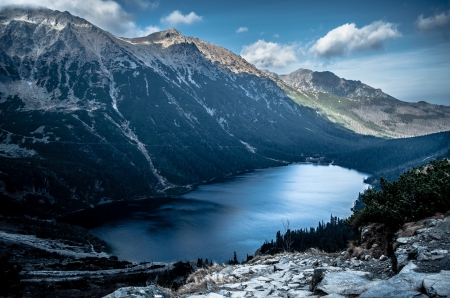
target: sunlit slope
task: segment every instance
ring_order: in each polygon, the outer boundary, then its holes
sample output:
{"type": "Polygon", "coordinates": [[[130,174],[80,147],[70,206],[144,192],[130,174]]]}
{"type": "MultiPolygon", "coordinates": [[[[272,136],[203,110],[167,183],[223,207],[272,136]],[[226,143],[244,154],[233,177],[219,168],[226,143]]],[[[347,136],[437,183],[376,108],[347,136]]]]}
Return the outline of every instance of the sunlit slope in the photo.
{"type": "Polygon", "coordinates": [[[333,122],[341,125],[360,134],[392,138],[398,138],[418,136],[450,130],[450,107],[429,104],[425,102],[413,103],[403,102],[390,97],[386,98],[346,98],[327,93],[301,90],[291,87],[284,83],[278,82],[280,87],[285,91],[287,95],[297,103],[314,109],[320,114],[326,117],[333,122]]]}

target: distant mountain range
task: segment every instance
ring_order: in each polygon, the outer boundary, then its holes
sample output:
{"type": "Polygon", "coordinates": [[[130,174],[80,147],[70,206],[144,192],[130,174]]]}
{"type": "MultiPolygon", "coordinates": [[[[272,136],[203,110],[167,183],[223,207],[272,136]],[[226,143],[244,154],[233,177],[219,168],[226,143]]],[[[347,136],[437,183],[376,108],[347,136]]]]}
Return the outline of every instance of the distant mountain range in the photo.
{"type": "MultiPolygon", "coordinates": [[[[324,155],[343,164],[364,170],[375,171],[390,168],[393,164],[414,164],[425,158],[446,154],[450,147],[449,134],[439,134],[407,141],[392,141],[358,134],[353,131],[374,135],[404,136],[408,126],[413,128],[416,135],[449,130],[448,108],[421,103],[414,105],[400,102],[366,85],[344,81],[343,86],[331,85],[327,92],[344,92],[345,98],[325,92],[326,79],[316,81],[314,73],[292,76],[291,82],[283,76],[275,78],[260,70],[226,49],[198,39],[184,36],[174,29],[156,33],[140,38],[123,38],[115,36],[72,14],[46,9],[7,8],[0,13],[0,203],[8,202],[10,208],[26,207],[30,211],[43,210],[49,214],[64,213],[110,201],[152,196],[166,196],[186,192],[195,184],[258,168],[276,166],[301,161],[314,154],[324,155]],[[372,148],[377,148],[379,165],[363,161],[373,154],[372,148]],[[439,110],[442,116],[436,120],[434,110],[439,110]],[[415,146],[404,151],[405,143],[415,146]],[[420,119],[424,129],[418,133],[420,119]],[[381,119],[381,126],[371,118],[381,119]],[[402,152],[391,148],[403,148],[402,152]]],[[[329,72],[326,77],[335,78],[329,72]]]]}
{"type": "Polygon", "coordinates": [[[430,104],[423,101],[416,103],[402,102],[385,93],[380,89],[376,89],[360,82],[341,78],[330,72],[317,72],[305,69],[300,69],[286,75],[279,75],[266,71],[267,74],[280,81],[279,86],[293,99],[300,104],[314,108],[334,122],[342,125],[358,133],[393,138],[412,137],[450,130],[450,107],[430,104]]]}
{"type": "Polygon", "coordinates": [[[287,75],[279,75],[270,72],[266,72],[275,77],[282,80],[290,86],[305,91],[320,92],[327,93],[341,97],[350,98],[394,98],[384,93],[383,93],[381,89],[376,89],[360,82],[360,81],[347,80],[337,76],[333,73],[328,71],[318,72],[306,69],[299,69],[287,75]]]}

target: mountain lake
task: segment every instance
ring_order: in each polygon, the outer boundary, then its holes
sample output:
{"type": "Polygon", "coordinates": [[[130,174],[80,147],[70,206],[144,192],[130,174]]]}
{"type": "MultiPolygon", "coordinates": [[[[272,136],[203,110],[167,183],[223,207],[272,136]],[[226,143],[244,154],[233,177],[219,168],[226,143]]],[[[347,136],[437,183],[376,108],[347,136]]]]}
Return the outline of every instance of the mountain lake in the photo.
{"type": "Polygon", "coordinates": [[[362,181],[369,175],[357,171],[333,165],[294,164],[287,166],[256,170],[252,172],[239,175],[221,182],[197,186],[195,190],[176,198],[162,198],[104,204],[97,207],[74,214],[70,222],[87,227],[94,234],[107,242],[109,252],[124,260],[139,262],[146,261],[164,262],[196,260],[203,257],[222,264],[233,258],[233,252],[236,251],[238,260],[246,259],[247,254],[251,255],[267,240],[275,239],[276,231],[284,231],[283,223],[289,222],[291,229],[316,227],[320,221],[327,222],[332,214],[341,218],[348,217],[351,213],[350,209],[360,193],[369,186],[362,181]]]}

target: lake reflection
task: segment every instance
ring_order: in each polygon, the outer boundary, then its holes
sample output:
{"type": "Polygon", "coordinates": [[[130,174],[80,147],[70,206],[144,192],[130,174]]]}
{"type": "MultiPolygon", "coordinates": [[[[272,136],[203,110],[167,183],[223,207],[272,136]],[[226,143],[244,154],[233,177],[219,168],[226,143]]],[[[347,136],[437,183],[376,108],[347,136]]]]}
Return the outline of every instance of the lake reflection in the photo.
{"type": "Polygon", "coordinates": [[[289,220],[291,229],[315,227],[320,220],[328,221],[331,214],[340,217],[350,216],[353,200],[368,186],[362,182],[366,174],[336,166],[321,166],[309,164],[297,164],[288,166],[261,170],[239,176],[224,182],[200,186],[195,190],[178,198],[160,199],[152,199],[103,207],[112,210],[106,211],[95,208],[92,217],[98,219],[91,231],[109,244],[113,253],[122,259],[134,261],[160,261],[195,260],[200,257],[219,262],[225,262],[233,257],[235,250],[239,259],[244,259],[247,254],[252,254],[266,240],[273,239],[277,231],[283,229],[283,220],[289,220]]]}

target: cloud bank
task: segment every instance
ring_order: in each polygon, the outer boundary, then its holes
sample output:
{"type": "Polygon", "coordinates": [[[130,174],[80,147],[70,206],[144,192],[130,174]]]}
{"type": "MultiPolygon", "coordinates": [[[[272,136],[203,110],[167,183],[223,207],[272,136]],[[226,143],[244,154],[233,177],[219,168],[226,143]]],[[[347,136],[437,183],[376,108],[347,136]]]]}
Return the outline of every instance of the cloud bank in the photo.
{"type": "Polygon", "coordinates": [[[262,68],[269,68],[273,67],[277,68],[286,67],[290,63],[297,62],[296,51],[295,46],[284,45],[271,42],[267,42],[263,40],[259,40],[252,44],[247,46],[243,46],[242,50],[240,54],[244,59],[253,64],[257,67],[262,68]]]}
{"type": "Polygon", "coordinates": [[[426,18],[421,15],[417,18],[415,25],[417,31],[421,33],[433,33],[437,32],[447,34],[450,26],[450,10],[438,14],[434,14],[436,15],[426,18]]]}
{"type": "Polygon", "coordinates": [[[190,24],[202,21],[202,17],[197,15],[196,13],[192,12],[186,15],[183,15],[179,10],[175,10],[177,11],[174,11],[168,15],[162,18],[161,17],[161,22],[167,24],[174,26],[180,24],[190,24]]]}
{"type": "MultiPolygon", "coordinates": [[[[135,37],[147,35],[160,30],[158,26],[150,26],[143,28],[138,26],[134,21],[134,17],[123,9],[118,3],[110,0],[91,0],[87,1],[81,0],[39,0],[39,6],[43,6],[51,9],[63,11],[69,11],[70,13],[85,19],[97,26],[114,34],[119,36],[130,37],[135,37]]],[[[2,0],[0,6],[15,5],[23,5],[36,6],[36,0],[2,0]]],[[[139,1],[142,6],[146,4],[150,5],[155,2],[139,1]]]]}
{"type": "Polygon", "coordinates": [[[237,33],[241,33],[248,32],[248,28],[246,27],[241,27],[237,29],[236,32],[237,33]]]}
{"type": "Polygon", "coordinates": [[[363,27],[359,29],[354,23],[348,24],[348,23],[334,29],[327,33],[327,35],[319,39],[309,50],[310,53],[319,58],[329,58],[337,56],[347,56],[354,52],[369,51],[383,49],[385,41],[391,38],[398,38],[402,36],[394,24],[381,21],[376,21],[369,25],[363,27]]]}

